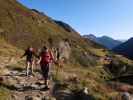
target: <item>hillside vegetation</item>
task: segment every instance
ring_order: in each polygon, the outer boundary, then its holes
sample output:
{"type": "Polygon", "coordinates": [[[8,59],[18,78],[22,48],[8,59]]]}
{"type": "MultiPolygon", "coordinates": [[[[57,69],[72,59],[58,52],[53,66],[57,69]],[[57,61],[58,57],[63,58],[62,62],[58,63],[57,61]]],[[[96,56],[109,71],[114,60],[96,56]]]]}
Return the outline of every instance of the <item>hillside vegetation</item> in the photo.
{"type": "MultiPolygon", "coordinates": [[[[33,10],[27,8],[20,4],[15,0],[1,0],[0,3],[0,14],[1,12],[0,21],[0,36],[12,44],[20,48],[25,48],[30,45],[32,45],[37,48],[39,48],[43,46],[45,43],[45,45],[49,45],[48,39],[52,39],[52,45],[53,47],[57,47],[58,43],[63,40],[66,39],[68,40],[70,45],[71,45],[73,54],[81,54],[80,57],[84,57],[84,53],[87,52],[87,55],[91,56],[88,58],[95,58],[98,56],[103,56],[102,53],[103,48],[91,41],[84,39],[75,31],[69,26],[69,28],[67,24],[59,24],[59,21],[56,21],[49,17],[44,14],[41,13],[36,10],[31,9],[33,10]],[[94,48],[96,50],[93,52],[94,48]],[[67,26],[67,31],[66,29],[67,26]]],[[[73,55],[74,58],[73,60],[77,59],[78,61],[79,57],[74,57],[76,55],[73,55]]],[[[85,59],[86,60],[87,59],[88,60],[87,56],[85,59]]],[[[96,61],[96,59],[92,60],[95,61],[96,61]]]]}

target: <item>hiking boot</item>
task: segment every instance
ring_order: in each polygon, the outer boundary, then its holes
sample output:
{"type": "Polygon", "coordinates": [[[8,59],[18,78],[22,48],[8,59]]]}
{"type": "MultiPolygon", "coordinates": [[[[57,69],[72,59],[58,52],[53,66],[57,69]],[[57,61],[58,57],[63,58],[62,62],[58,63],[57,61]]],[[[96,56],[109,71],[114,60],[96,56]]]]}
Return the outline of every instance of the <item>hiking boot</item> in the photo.
{"type": "Polygon", "coordinates": [[[26,73],[26,76],[29,77],[29,75],[30,74],[26,73]]]}

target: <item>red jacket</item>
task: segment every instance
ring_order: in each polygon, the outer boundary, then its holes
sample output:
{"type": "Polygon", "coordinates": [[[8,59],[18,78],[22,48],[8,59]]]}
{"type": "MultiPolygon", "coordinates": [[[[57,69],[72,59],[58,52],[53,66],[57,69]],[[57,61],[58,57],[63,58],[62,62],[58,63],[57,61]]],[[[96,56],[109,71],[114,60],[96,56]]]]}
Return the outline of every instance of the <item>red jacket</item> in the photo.
{"type": "Polygon", "coordinates": [[[41,55],[41,60],[40,64],[48,64],[52,62],[53,60],[53,56],[51,51],[47,51],[49,52],[42,52],[41,55]]]}

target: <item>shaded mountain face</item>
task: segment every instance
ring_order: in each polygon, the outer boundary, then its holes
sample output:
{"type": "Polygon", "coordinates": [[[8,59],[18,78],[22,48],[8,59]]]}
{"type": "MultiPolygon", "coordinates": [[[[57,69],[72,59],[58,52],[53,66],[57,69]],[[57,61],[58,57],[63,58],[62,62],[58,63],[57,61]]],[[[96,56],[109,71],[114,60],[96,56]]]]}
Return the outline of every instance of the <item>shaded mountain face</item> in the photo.
{"type": "Polygon", "coordinates": [[[115,40],[107,36],[97,37],[91,34],[89,35],[85,35],[84,37],[92,40],[95,41],[95,42],[100,44],[104,46],[109,49],[111,49],[121,44],[123,42],[116,40],[115,40]]]}
{"type": "Polygon", "coordinates": [[[111,49],[121,44],[123,42],[116,40],[115,40],[111,38],[106,36],[103,36],[97,39],[100,41],[101,45],[102,44],[108,48],[109,49],[111,49]]]}
{"type": "Polygon", "coordinates": [[[61,21],[54,20],[55,23],[59,25],[59,26],[63,28],[68,32],[76,32],[71,26],[61,21]]]}
{"type": "Polygon", "coordinates": [[[133,43],[133,38],[130,39],[122,44],[114,48],[113,51],[119,54],[123,55],[128,58],[133,59],[133,45],[132,47],[133,43]]]}

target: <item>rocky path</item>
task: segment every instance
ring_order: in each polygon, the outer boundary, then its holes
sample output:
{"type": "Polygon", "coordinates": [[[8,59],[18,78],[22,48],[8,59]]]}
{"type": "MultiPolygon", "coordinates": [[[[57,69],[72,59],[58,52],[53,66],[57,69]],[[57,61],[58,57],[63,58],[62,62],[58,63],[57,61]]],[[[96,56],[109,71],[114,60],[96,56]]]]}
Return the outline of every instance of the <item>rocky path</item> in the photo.
{"type": "Polygon", "coordinates": [[[13,70],[11,70],[8,72],[10,73],[2,76],[1,76],[3,80],[2,85],[11,91],[11,100],[51,100],[52,95],[51,91],[52,93],[52,87],[51,85],[49,90],[47,90],[45,88],[45,84],[44,86],[42,77],[39,72],[37,72],[33,75],[35,76],[28,76],[30,77],[25,76],[25,72],[23,71],[21,72],[13,70]]]}
{"type": "Polygon", "coordinates": [[[45,86],[43,83],[43,79],[41,74],[39,73],[41,72],[35,72],[34,75],[28,77],[25,75],[25,71],[24,70],[20,71],[22,70],[13,70],[6,67],[4,67],[11,64],[15,64],[16,63],[14,59],[12,57],[11,59],[7,57],[8,58],[1,58],[0,68],[3,69],[2,73],[0,77],[0,82],[2,86],[10,90],[11,96],[11,100],[52,100],[50,99],[54,100],[54,98],[52,96],[52,81],[50,81],[50,88],[51,89],[47,90],[44,88],[45,86]]]}

